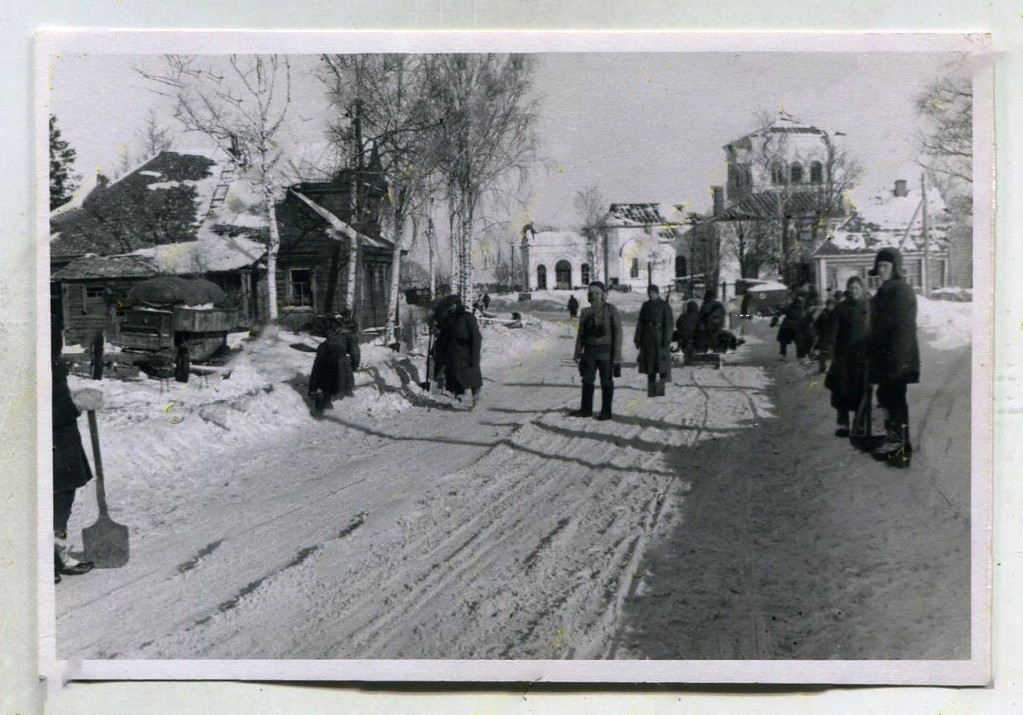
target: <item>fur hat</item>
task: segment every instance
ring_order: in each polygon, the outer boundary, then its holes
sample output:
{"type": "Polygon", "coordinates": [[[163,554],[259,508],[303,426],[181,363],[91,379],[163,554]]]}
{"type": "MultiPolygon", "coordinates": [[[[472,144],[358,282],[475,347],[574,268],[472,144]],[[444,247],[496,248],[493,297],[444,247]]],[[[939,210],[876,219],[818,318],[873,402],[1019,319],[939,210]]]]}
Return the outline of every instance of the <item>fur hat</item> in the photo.
{"type": "Polygon", "coordinates": [[[879,276],[878,264],[881,262],[887,262],[892,264],[893,268],[893,277],[897,277],[901,275],[901,267],[902,263],[901,256],[898,250],[894,248],[887,247],[879,250],[875,256],[874,267],[867,274],[871,276],[879,276]]]}

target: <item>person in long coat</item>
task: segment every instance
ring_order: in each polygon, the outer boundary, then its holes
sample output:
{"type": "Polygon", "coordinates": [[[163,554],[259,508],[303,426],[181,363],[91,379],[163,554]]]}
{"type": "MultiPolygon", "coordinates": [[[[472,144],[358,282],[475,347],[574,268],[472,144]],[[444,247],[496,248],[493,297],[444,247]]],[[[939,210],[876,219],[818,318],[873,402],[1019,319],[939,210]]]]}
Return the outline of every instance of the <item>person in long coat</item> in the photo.
{"type": "Polygon", "coordinates": [[[443,372],[446,389],[460,398],[467,391],[471,392],[470,408],[474,407],[478,399],[483,382],[481,367],[482,336],[475,316],[465,309],[460,297],[452,295],[446,300],[437,327],[438,331],[435,343],[435,359],[438,371],[443,372]]]}
{"type": "Polygon", "coordinates": [[[901,254],[895,248],[883,248],[877,253],[871,275],[879,276],[882,282],[871,300],[870,322],[871,332],[868,347],[868,372],[870,383],[877,386],[877,400],[885,414],[886,442],[875,450],[873,456],[895,467],[904,468],[909,466],[912,449],[909,433],[909,411],[907,399],[907,385],[919,382],[920,364],[916,319],[917,303],[913,289],[903,277],[901,254]]]}
{"type": "Polygon", "coordinates": [[[717,298],[716,290],[708,289],[704,295],[704,299],[699,311],[699,328],[696,338],[696,348],[701,351],[712,350],[717,350],[720,343],[720,333],[724,329],[726,314],[725,306],[717,298]]]}
{"type": "Polygon", "coordinates": [[[569,314],[571,318],[576,318],[578,314],[579,306],[579,302],[574,295],[570,295],[567,306],[569,314]]]}
{"type": "Polygon", "coordinates": [[[578,364],[582,382],[582,397],[580,409],[569,413],[577,417],[592,417],[596,376],[600,376],[602,399],[600,412],[596,420],[612,420],[612,406],[614,391],[614,376],[620,371],[622,342],[622,328],[621,319],[617,309],[606,300],[606,288],[601,281],[592,281],[587,289],[590,306],[582,310],[574,352],[574,359],[578,364]]]}
{"type": "Polygon", "coordinates": [[[665,396],[665,383],[671,379],[671,359],[670,348],[674,321],[672,311],[667,301],[661,299],[658,286],[651,284],[648,288],[648,299],[641,308],[634,337],[634,344],[639,351],[638,360],[639,373],[647,375],[648,389],[648,397],[665,396]]]}
{"type": "Polygon", "coordinates": [[[681,313],[676,323],[673,338],[678,344],[680,349],[684,356],[684,361],[687,365],[691,360],[695,347],[695,336],[699,329],[700,320],[698,303],[694,300],[690,300],[686,303],[685,311],[681,313]]]}
{"type": "Polygon", "coordinates": [[[817,350],[817,357],[820,374],[827,373],[828,363],[832,356],[831,336],[837,305],[833,298],[828,297],[823,308],[814,320],[814,337],[817,350]]]}
{"type": "Polygon", "coordinates": [[[869,336],[869,316],[870,308],[860,277],[854,276],[848,279],[843,301],[835,306],[834,313],[827,332],[821,336],[831,356],[831,362],[824,383],[831,393],[830,404],[836,411],[836,437],[850,436],[850,413],[859,409],[867,388],[866,379],[867,344],[869,336]]]}
{"type": "Polygon", "coordinates": [[[794,337],[797,359],[808,358],[814,347],[816,339],[814,327],[819,310],[814,294],[810,294],[805,303],[803,313],[796,326],[796,332],[794,337]]]}
{"type": "Polygon", "coordinates": [[[54,564],[55,583],[60,583],[62,575],[81,575],[92,569],[95,564],[91,561],[79,561],[70,556],[67,540],[67,528],[77,490],[87,485],[93,475],[83,445],[77,422],[81,413],[72,396],[68,384],[68,368],[60,358],[63,340],[59,324],[54,320],[51,332],[52,409],[52,433],[54,564]]]}
{"type": "Polygon", "coordinates": [[[781,359],[785,359],[787,352],[787,345],[795,341],[799,327],[804,317],[804,304],[802,296],[795,296],[785,309],[783,318],[777,334],[777,340],[780,345],[780,353],[781,359]]]}
{"type": "Polygon", "coordinates": [[[326,339],[318,346],[309,381],[308,391],[314,402],[314,415],[319,418],[325,409],[331,408],[334,399],[354,395],[354,371],[361,362],[361,353],[353,323],[345,320],[339,325],[331,328],[326,339]]]}

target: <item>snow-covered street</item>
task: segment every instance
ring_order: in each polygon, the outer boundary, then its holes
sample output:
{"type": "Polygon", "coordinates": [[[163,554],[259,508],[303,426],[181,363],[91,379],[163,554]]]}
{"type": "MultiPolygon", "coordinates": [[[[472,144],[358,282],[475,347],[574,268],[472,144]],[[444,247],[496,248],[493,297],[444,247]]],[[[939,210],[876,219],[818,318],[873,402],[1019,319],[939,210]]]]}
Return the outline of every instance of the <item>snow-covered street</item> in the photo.
{"type": "MultiPolygon", "coordinates": [[[[741,351],[725,356],[725,368],[679,367],[665,398],[646,399],[645,380],[628,361],[617,384],[614,422],[576,419],[565,413],[579,401],[579,377],[570,360],[576,323],[538,312],[539,320],[518,331],[492,325],[484,329],[484,398],[473,412],[414,387],[422,363],[368,352],[373,368],[361,376],[355,397],[338,403],[319,423],[310,418],[303,394],[311,356],[289,347],[295,336],[268,337],[228,380],[161,396],[150,384],[103,382],[109,405],[100,417],[113,519],[131,526],[132,561],[125,567],[67,579],[57,587],[57,653],[64,658],[522,658],[963,657],[969,636],[969,351],[958,342],[941,352],[922,341],[930,369],[911,395],[921,428],[920,454],[909,472],[892,472],[834,438],[824,389],[809,368],[777,361],[772,333],[758,320],[741,351]]],[[[96,518],[91,486],[71,525],[75,536],[96,518]]],[[[626,305],[626,336],[631,337],[636,314],[626,305]]]]}

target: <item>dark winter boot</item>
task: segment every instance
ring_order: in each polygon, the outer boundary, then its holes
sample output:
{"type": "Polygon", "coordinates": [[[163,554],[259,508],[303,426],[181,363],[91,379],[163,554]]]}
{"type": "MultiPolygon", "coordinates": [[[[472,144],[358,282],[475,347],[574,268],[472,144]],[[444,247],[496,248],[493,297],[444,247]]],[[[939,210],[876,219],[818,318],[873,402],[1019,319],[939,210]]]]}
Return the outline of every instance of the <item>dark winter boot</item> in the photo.
{"type": "Polygon", "coordinates": [[[911,461],[911,457],[913,449],[909,437],[909,426],[906,424],[900,426],[899,430],[901,439],[898,447],[887,456],[886,461],[888,466],[896,468],[909,468],[911,461]]]}
{"type": "Polygon", "coordinates": [[[849,419],[849,413],[845,410],[837,410],[837,425],[834,433],[836,437],[844,438],[850,436],[849,419]]]}
{"type": "Polygon", "coordinates": [[[665,396],[666,385],[666,381],[662,379],[657,381],[656,386],[656,396],[661,397],[665,396]]]}
{"type": "Polygon", "coordinates": [[[595,387],[594,385],[586,385],[585,383],[582,387],[582,395],[581,406],[579,410],[571,411],[569,414],[574,417],[591,417],[593,413],[593,406],[595,387]]]}
{"type": "Polygon", "coordinates": [[[876,461],[885,461],[902,446],[902,432],[892,423],[886,419],[884,423],[885,425],[885,434],[883,443],[872,450],[871,455],[876,461]]]}
{"type": "Polygon", "coordinates": [[[602,402],[600,414],[598,415],[596,419],[601,421],[610,420],[612,419],[612,403],[614,391],[614,386],[601,386],[602,398],[602,402]]]}
{"type": "Polygon", "coordinates": [[[657,397],[657,381],[656,376],[648,376],[648,382],[647,397],[657,397]]]}

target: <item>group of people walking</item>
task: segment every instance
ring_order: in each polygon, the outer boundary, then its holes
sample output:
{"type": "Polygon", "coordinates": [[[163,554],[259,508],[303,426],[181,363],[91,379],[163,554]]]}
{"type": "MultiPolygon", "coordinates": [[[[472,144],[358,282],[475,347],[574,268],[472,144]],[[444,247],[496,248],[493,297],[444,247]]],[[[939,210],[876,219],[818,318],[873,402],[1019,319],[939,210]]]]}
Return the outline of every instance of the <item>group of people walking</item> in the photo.
{"type": "Polygon", "coordinates": [[[869,275],[878,277],[881,283],[872,297],[858,275],[847,279],[844,291],[828,301],[822,311],[813,312],[813,296],[795,295],[783,311],[784,315],[778,335],[783,358],[788,343],[796,342],[797,357],[806,358],[816,344],[821,372],[827,372],[824,385],[830,392],[830,403],[836,413],[836,437],[849,438],[856,448],[870,451],[874,458],[897,468],[909,468],[913,449],[910,437],[910,421],[907,394],[908,385],[919,382],[920,364],[916,322],[917,301],[914,291],[904,276],[901,254],[894,248],[882,248],[877,254],[869,275]],[[884,414],[884,435],[876,440],[871,433],[872,409],[875,389],[877,402],[884,414]]]}

